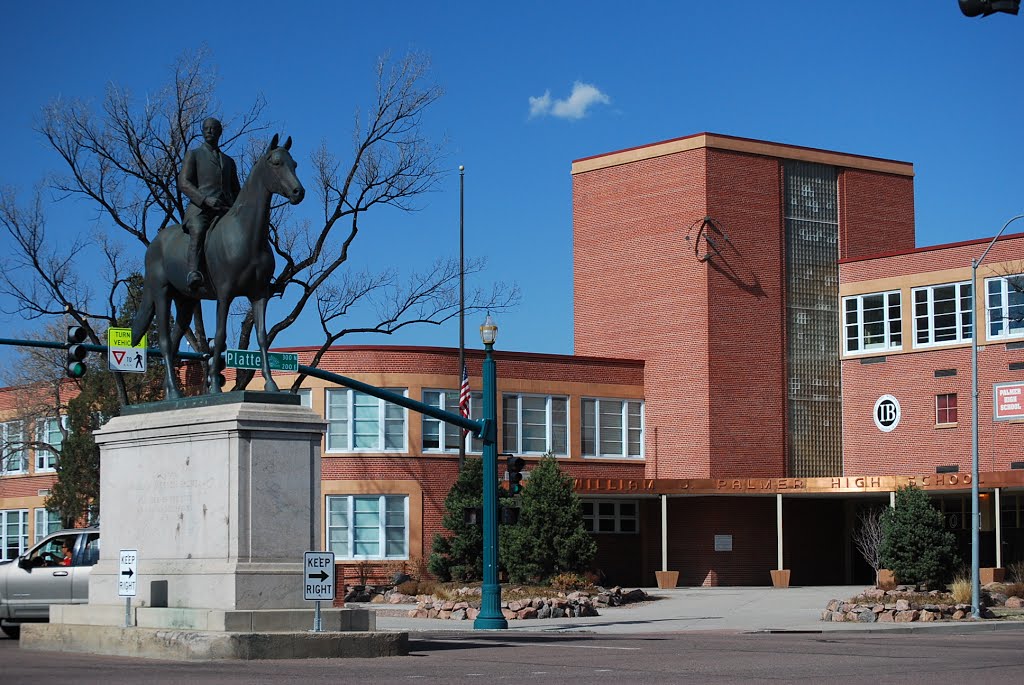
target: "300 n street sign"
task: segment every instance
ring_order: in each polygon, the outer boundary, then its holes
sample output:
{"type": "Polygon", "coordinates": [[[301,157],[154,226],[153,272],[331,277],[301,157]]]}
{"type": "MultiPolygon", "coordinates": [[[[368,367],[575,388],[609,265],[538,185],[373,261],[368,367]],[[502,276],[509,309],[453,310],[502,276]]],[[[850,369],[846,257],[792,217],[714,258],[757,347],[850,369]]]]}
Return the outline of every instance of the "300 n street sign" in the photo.
{"type": "MultiPolygon", "coordinates": [[[[241,350],[226,350],[224,354],[226,367],[230,368],[258,370],[262,368],[262,355],[259,351],[241,350]]],[[[298,353],[289,353],[267,352],[269,366],[272,371],[298,372],[298,353]]]]}

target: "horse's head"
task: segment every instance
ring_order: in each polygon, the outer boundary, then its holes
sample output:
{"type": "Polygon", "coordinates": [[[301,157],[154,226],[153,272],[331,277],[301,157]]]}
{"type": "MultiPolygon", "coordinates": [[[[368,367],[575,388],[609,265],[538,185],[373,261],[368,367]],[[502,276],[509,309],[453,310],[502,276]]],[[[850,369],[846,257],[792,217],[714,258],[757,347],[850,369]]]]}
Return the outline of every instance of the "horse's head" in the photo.
{"type": "Polygon", "coordinates": [[[304,197],[305,191],[295,172],[297,164],[290,154],[292,139],[288,137],[283,146],[278,146],[279,137],[275,133],[263,157],[269,171],[267,177],[267,186],[269,190],[288,199],[291,204],[299,204],[304,197]]]}

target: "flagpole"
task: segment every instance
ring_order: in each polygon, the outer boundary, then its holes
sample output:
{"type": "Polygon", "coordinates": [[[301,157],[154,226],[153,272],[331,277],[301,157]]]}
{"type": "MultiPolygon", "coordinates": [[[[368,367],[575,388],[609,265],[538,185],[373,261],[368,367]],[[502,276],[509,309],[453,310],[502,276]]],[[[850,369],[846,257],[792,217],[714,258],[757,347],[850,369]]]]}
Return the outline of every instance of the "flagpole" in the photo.
{"type": "MultiPolygon", "coordinates": [[[[459,165],[460,183],[460,211],[459,234],[459,352],[458,377],[460,385],[460,399],[462,390],[462,381],[465,365],[464,308],[465,304],[464,295],[464,165],[459,165]]],[[[458,466],[460,473],[464,464],[466,451],[465,447],[466,439],[465,431],[460,431],[458,466]]]]}

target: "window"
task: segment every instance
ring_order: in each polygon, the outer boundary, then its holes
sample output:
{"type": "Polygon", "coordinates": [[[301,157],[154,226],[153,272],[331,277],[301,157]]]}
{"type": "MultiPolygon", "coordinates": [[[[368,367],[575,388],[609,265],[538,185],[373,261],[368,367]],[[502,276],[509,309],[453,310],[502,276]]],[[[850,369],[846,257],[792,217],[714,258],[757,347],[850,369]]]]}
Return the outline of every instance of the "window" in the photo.
{"type": "Polygon", "coordinates": [[[502,396],[503,408],[503,451],[521,454],[544,454],[548,452],[563,456],[568,454],[568,401],[566,397],[531,395],[506,394],[502,396]]]}
{"type": "Polygon", "coordinates": [[[23,421],[10,421],[0,424],[0,449],[2,449],[2,472],[8,474],[23,473],[27,472],[27,453],[24,446],[23,421]]]}
{"type": "Polygon", "coordinates": [[[328,549],[342,559],[408,559],[408,495],[374,495],[370,496],[327,496],[327,525],[328,549]]]}
{"type": "Polygon", "coordinates": [[[37,543],[47,535],[61,529],[62,527],[59,515],[55,512],[42,508],[34,508],[34,519],[33,544],[37,543]]]}
{"type": "Polygon", "coordinates": [[[637,401],[583,398],[582,403],[581,428],[582,432],[582,454],[586,456],[607,457],[642,457],[643,405],[642,401],[637,401]]]}
{"type": "Polygon", "coordinates": [[[847,353],[873,352],[900,349],[902,345],[900,291],[892,291],[844,298],[845,326],[845,349],[847,353]]]}
{"type": "Polygon", "coordinates": [[[1002,528],[1020,528],[1019,510],[1020,508],[1019,503],[1023,498],[1016,495],[1009,495],[1003,494],[1000,499],[1001,517],[1001,524],[1002,528]]]}
{"type": "Polygon", "coordinates": [[[986,279],[988,327],[988,337],[992,339],[999,339],[1024,337],[1024,275],[986,279]]]}
{"type": "Polygon", "coordinates": [[[308,408],[312,408],[312,390],[309,388],[300,388],[297,393],[300,399],[300,405],[308,408]]]}
{"type": "MultiPolygon", "coordinates": [[[[422,449],[426,451],[457,451],[463,430],[456,426],[422,414],[422,449]]],[[[458,390],[423,390],[423,403],[454,413],[459,413],[458,390]]],[[[470,417],[475,420],[481,419],[482,413],[482,392],[472,392],[470,396],[470,417]]],[[[482,452],[482,441],[472,436],[468,436],[467,450],[476,453],[482,452]]]]}
{"type": "Polygon", "coordinates": [[[957,395],[954,393],[950,394],[940,394],[936,395],[936,424],[953,424],[957,423],[957,395]]]}
{"type": "MultiPolygon", "coordinates": [[[[51,418],[37,421],[37,442],[47,444],[59,451],[62,445],[63,436],[60,428],[60,424],[67,425],[66,417],[61,417],[59,424],[57,418],[51,418]]],[[[38,446],[35,450],[35,472],[55,471],[58,453],[38,446]]]]}
{"type": "Polygon", "coordinates": [[[593,500],[583,499],[582,504],[584,526],[591,533],[623,533],[634,534],[638,532],[638,503],[634,500],[593,500]]]}
{"type": "Polygon", "coordinates": [[[0,510],[0,545],[2,545],[2,560],[13,560],[26,551],[28,544],[28,509],[21,510],[0,510]]]}
{"type": "MultiPolygon", "coordinates": [[[[404,451],[406,447],[406,410],[399,406],[351,389],[327,389],[327,451],[404,451]]],[[[406,389],[388,389],[398,394],[404,394],[406,389]]]]}
{"type": "Polygon", "coordinates": [[[973,301],[971,284],[966,282],[913,289],[914,313],[914,346],[918,347],[965,342],[971,340],[973,325],[973,301]]]}

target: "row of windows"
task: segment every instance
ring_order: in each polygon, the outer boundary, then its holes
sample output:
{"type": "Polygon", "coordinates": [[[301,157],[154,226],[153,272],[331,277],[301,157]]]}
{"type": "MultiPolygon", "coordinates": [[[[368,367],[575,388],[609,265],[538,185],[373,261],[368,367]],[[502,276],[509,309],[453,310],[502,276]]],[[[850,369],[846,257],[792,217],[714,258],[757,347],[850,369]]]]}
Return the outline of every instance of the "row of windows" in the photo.
{"type": "MultiPolygon", "coordinates": [[[[29,509],[18,509],[14,510],[0,510],[0,552],[3,560],[12,560],[26,552],[29,546],[28,526],[29,516],[29,509]]],[[[62,524],[55,513],[42,508],[36,508],[32,510],[34,515],[33,544],[37,543],[47,535],[60,529],[62,524]]]]}
{"type": "MultiPolygon", "coordinates": [[[[973,336],[973,289],[970,281],[911,289],[913,312],[913,344],[915,348],[969,342],[973,336]]],[[[845,349],[847,353],[885,352],[903,349],[901,291],[890,291],[843,298],[845,349]]],[[[1024,275],[990,278],[985,280],[987,336],[990,340],[1024,337],[1024,275]]]]}
{"type": "MultiPolygon", "coordinates": [[[[326,497],[326,532],[328,548],[341,560],[374,560],[407,559],[409,555],[409,497],[405,495],[341,495],[326,497]]],[[[584,525],[589,532],[636,534],[639,530],[638,502],[634,500],[583,500],[582,504],[584,525]]]]}
{"type": "MultiPolygon", "coordinates": [[[[0,423],[0,449],[2,449],[2,464],[0,464],[0,474],[19,474],[28,472],[29,450],[26,441],[25,421],[15,420],[0,423]]],[[[38,447],[34,450],[35,456],[34,468],[37,473],[54,471],[56,467],[57,454],[54,450],[59,450],[62,444],[62,434],[56,418],[35,421],[35,442],[51,446],[53,450],[43,447],[38,447]]],[[[64,422],[66,427],[66,416],[64,422]]]]}
{"type": "MultiPolygon", "coordinates": [[[[326,391],[327,452],[374,451],[407,451],[407,412],[404,408],[351,389],[329,387],[326,391]]],[[[502,395],[501,447],[503,451],[519,454],[544,454],[549,452],[564,457],[569,453],[569,397],[507,393],[502,395]]],[[[582,454],[591,457],[638,458],[643,456],[643,401],[583,398],[580,424],[582,454]]],[[[461,440],[466,439],[466,449],[471,452],[482,452],[482,443],[471,435],[463,436],[462,429],[425,415],[422,419],[422,450],[427,451],[457,451],[461,440]]],[[[458,393],[453,390],[424,390],[422,402],[452,412],[458,413],[458,393]]],[[[482,393],[471,393],[469,415],[478,420],[482,413],[482,393]]],[[[406,395],[405,388],[389,388],[392,393],[406,395]]]]}

